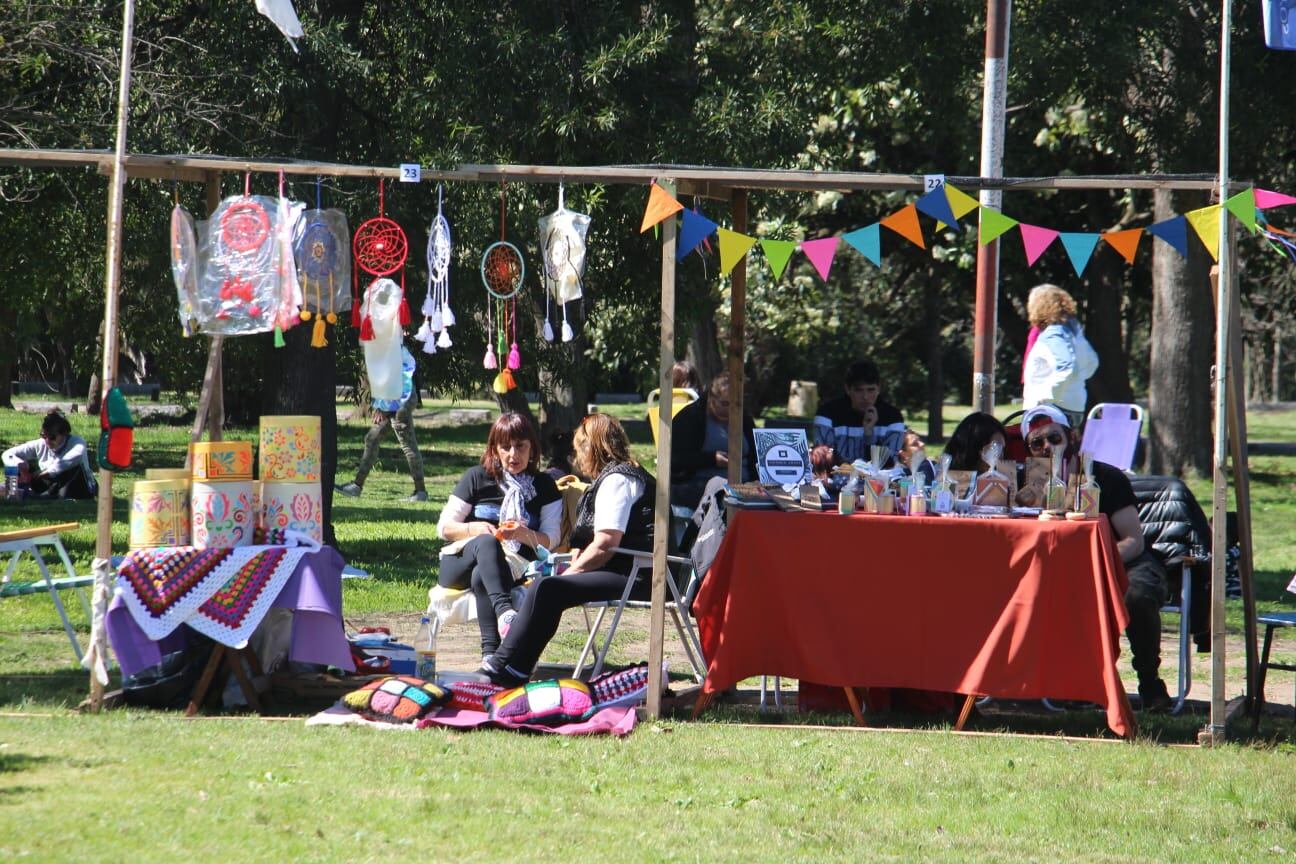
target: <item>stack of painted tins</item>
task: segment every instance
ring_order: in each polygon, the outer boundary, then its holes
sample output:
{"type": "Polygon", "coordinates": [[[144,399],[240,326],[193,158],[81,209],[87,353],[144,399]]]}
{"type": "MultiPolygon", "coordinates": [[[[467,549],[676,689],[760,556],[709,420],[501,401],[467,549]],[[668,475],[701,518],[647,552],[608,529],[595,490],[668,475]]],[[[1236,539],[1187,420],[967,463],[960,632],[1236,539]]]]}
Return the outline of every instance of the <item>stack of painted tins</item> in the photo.
{"type": "Polygon", "coordinates": [[[190,444],[191,472],[192,544],[198,548],[220,548],[244,546],[253,544],[256,513],[251,443],[243,441],[209,441],[190,444]]]}
{"type": "Polygon", "coordinates": [[[191,533],[190,498],[190,475],[187,469],[146,469],[144,480],[134,482],[132,493],[129,532],[129,545],[131,550],[156,547],[189,545],[191,533]]]}
{"type": "Polygon", "coordinates": [[[275,544],[286,542],[286,531],[293,530],[323,543],[323,522],[321,484],[321,422],[319,416],[294,416],[262,416],[260,424],[259,453],[259,473],[262,485],[259,530],[264,532],[265,542],[275,544]]]}

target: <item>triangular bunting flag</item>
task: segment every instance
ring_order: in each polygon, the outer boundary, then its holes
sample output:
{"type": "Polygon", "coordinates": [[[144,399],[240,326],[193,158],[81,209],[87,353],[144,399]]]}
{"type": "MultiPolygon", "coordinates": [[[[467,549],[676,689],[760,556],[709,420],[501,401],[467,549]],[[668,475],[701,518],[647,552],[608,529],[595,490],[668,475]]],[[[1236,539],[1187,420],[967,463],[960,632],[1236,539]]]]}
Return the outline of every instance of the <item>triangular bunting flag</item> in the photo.
{"type": "Polygon", "coordinates": [[[1017,220],[1011,218],[992,208],[980,207],[979,212],[980,217],[979,240],[979,245],[985,245],[993,241],[1018,224],[1017,220]]]}
{"type": "Polygon", "coordinates": [[[1145,229],[1139,228],[1132,228],[1119,231],[1106,232],[1101,235],[1103,241],[1117,251],[1130,265],[1134,263],[1142,233],[1145,229]]]}
{"type": "Polygon", "coordinates": [[[1019,228],[1026,254],[1028,266],[1032,266],[1059,235],[1055,230],[1025,223],[1019,223],[1019,228]]]}
{"type": "Polygon", "coordinates": [[[1217,261],[1219,252],[1219,237],[1221,214],[1221,207],[1217,204],[1187,212],[1185,217],[1194,230],[1213,259],[1217,261]]]}
{"type": "Polygon", "coordinates": [[[874,223],[870,225],[842,235],[842,239],[864,256],[876,266],[881,266],[880,229],[879,223],[874,223]]]}
{"type": "Polygon", "coordinates": [[[800,245],[801,250],[810,260],[822,279],[827,282],[839,241],[839,237],[829,237],[810,241],[803,241],[800,245]]]}
{"type": "Polygon", "coordinates": [[[743,259],[756,242],[755,238],[720,227],[718,233],[721,263],[720,267],[721,275],[727,275],[739,261],[743,259]]]}
{"type": "Polygon", "coordinates": [[[1077,275],[1082,277],[1101,235],[1095,233],[1071,233],[1063,232],[1059,236],[1077,275]]]}
{"type": "Polygon", "coordinates": [[[797,246],[796,242],[767,239],[762,239],[760,243],[766,259],[772,271],[776,281],[781,279],[791,256],[797,246]]]}
{"type": "Polygon", "coordinates": [[[954,216],[960,219],[979,206],[977,199],[958,189],[946,183],[944,187],[947,200],[954,216]]]}
{"type": "Polygon", "coordinates": [[[1254,189],[1255,203],[1257,209],[1265,210],[1274,207],[1296,204],[1296,197],[1277,192],[1259,189],[1254,189]]]}
{"type": "Polygon", "coordinates": [[[948,225],[958,231],[960,227],[949,203],[947,196],[942,187],[938,187],[920,197],[915,203],[915,207],[921,212],[931,217],[943,226],[948,225]]]}
{"type": "Polygon", "coordinates": [[[669,216],[684,209],[682,204],[664,188],[656,183],[651,183],[650,196],[644,214],[640,230],[640,234],[659,223],[669,216]]]}
{"type": "Polygon", "coordinates": [[[1256,222],[1256,198],[1254,189],[1249,188],[1229,198],[1224,202],[1224,206],[1254,234],[1258,230],[1256,222]]]}
{"type": "Polygon", "coordinates": [[[683,213],[682,225],[679,235],[677,249],[677,260],[681,261],[704,241],[708,237],[715,232],[718,227],[716,223],[696,211],[685,209],[683,213]]]}
{"type": "Polygon", "coordinates": [[[1188,250],[1187,230],[1188,224],[1184,216],[1177,216],[1170,219],[1148,226],[1147,231],[1173,247],[1181,256],[1186,258],[1188,250]]]}
{"type": "Polygon", "coordinates": [[[917,209],[914,204],[910,204],[900,210],[880,220],[880,224],[911,241],[920,248],[926,249],[921,229],[917,217],[917,209]]]}

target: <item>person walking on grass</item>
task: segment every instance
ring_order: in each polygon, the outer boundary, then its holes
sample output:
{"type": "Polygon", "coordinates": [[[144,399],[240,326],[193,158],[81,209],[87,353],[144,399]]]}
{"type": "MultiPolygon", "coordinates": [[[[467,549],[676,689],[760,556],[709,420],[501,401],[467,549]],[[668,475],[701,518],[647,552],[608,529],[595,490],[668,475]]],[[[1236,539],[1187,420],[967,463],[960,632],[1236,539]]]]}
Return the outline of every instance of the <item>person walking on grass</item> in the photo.
{"type": "Polygon", "coordinates": [[[417,401],[413,378],[415,363],[413,356],[402,346],[402,380],[401,397],[397,400],[373,399],[373,422],[365,437],[363,451],[354,481],[336,487],[340,494],[350,497],[360,497],[365,482],[377,458],[381,441],[389,427],[393,430],[407,462],[414,485],[414,490],[407,500],[411,502],[423,502],[427,501],[423,464],[415,433],[413,411],[417,401]]]}

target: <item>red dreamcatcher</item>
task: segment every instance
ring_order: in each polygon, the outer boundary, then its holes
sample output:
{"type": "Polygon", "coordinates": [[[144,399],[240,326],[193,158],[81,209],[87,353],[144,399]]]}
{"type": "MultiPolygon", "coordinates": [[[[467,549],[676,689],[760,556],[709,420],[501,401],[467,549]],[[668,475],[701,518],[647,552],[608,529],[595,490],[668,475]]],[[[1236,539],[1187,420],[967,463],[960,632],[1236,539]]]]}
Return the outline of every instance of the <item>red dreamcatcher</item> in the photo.
{"type": "Polygon", "coordinates": [[[262,309],[255,301],[255,289],[252,277],[257,262],[265,253],[271,226],[269,213],[250,193],[250,172],[245,177],[245,189],[243,199],[231,203],[221,216],[219,226],[219,240],[222,253],[230,268],[230,275],[225,278],[220,287],[221,309],[215,316],[220,319],[230,318],[231,310],[238,309],[254,320],[261,317],[262,309]]]}
{"type": "Polygon", "coordinates": [[[360,339],[365,342],[374,338],[372,323],[367,316],[361,319],[358,272],[362,270],[373,277],[384,277],[400,271],[401,296],[399,318],[402,328],[410,323],[410,311],[406,300],[403,268],[408,255],[408,240],[402,228],[394,221],[385,217],[384,180],[379,179],[379,215],[360,224],[353,238],[353,258],[355,270],[353,281],[352,326],[360,328],[360,339]]]}

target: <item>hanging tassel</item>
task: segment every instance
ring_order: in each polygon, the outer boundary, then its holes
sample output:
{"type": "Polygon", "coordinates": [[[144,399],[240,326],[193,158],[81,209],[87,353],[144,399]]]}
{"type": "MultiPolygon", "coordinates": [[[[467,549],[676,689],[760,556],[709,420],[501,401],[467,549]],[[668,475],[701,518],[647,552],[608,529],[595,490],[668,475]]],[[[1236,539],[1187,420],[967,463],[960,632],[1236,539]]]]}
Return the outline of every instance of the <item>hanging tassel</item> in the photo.
{"type": "Polygon", "coordinates": [[[363,319],[360,329],[359,337],[361,341],[369,341],[374,339],[375,335],[371,318],[368,314],[363,319]]]}
{"type": "Polygon", "coordinates": [[[488,344],[486,352],[483,361],[483,367],[489,370],[498,368],[498,361],[493,346],[488,344]]]}
{"type": "Polygon", "coordinates": [[[574,338],[574,333],[572,328],[568,321],[564,319],[562,326],[562,342],[571,342],[574,338]]]}
{"type": "Polygon", "coordinates": [[[493,392],[500,395],[506,394],[509,389],[505,376],[507,373],[507,369],[497,375],[494,379],[492,386],[493,392]]]}
{"type": "Polygon", "coordinates": [[[550,322],[547,317],[544,322],[543,333],[543,337],[546,342],[554,342],[554,333],[550,322]]]}
{"type": "Polygon", "coordinates": [[[428,321],[425,319],[416,333],[413,338],[417,341],[424,342],[431,338],[432,332],[428,321]]]}
{"type": "MultiPolygon", "coordinates": [[[[447,329],[443,329],[438,337],[435,341],[439,348],[447,349],[453,345],[447,329]]],[[[429,342],[434,341],[429,338],[429,342]]]]}
{"type": "Polygon", "coordinates": [[[441,320],[444,329],[456,325],[456,318],[449,304],[444,302],[441,307],[441,320]]]}
{"type": "Polygon", "coordinates": [[[428,320],[428,324],[430,331],[434,334],[439,332],[444,329],[442,320],[437,307],[433,306],[433,311],[428,320]]]}
{"type": "Polygon", "coordinates": [[[507,358],[507,368],[511,370],[519,369],[521,365],[520,354],[517,343],[512,343],[507,358]]]}
{"type": "Polygon", "coordinates": [[[311,347],[318,348],[322,348],[327,346],[325,320],[323,316],[316,315],[311,338],[311,347]]]}
{"type": "Polygon", "coordinates": [[[515,389],[517,385],[511,370],[505,369],[500,375],[504,382],[505,388],[505,392],[515,389]]]}
{"type": "Polygon", "coordinates": [[[437,305],[433,300],[430,292],[429,292],[422,304],[421,313],[424,317],[430,317],[436,314],[437,305]]]}
{"type": "Polygon", "coordinates": [[[437,340],[429,338],[423,344],[423,353],[428,354],[435,354],[437,351],[437,340]]]}
{"type": "Polygon", "coordinates": [[[285,347],[285,342],[282,329],[277,324],[274,330],[274,348],[281,348],[285,347]]]}
{"type": "Polygon", "coordinates": [[[351,326],[354,328],[361,328],[361,321],[359,303],[353,302],[351,309],[351,326]]]}
{"type": "Polygon", "coordinates": [[[399,309],[399,318],[401,327],[407,327],[411,321],[411,313],[403,292],[399,309]]]}

